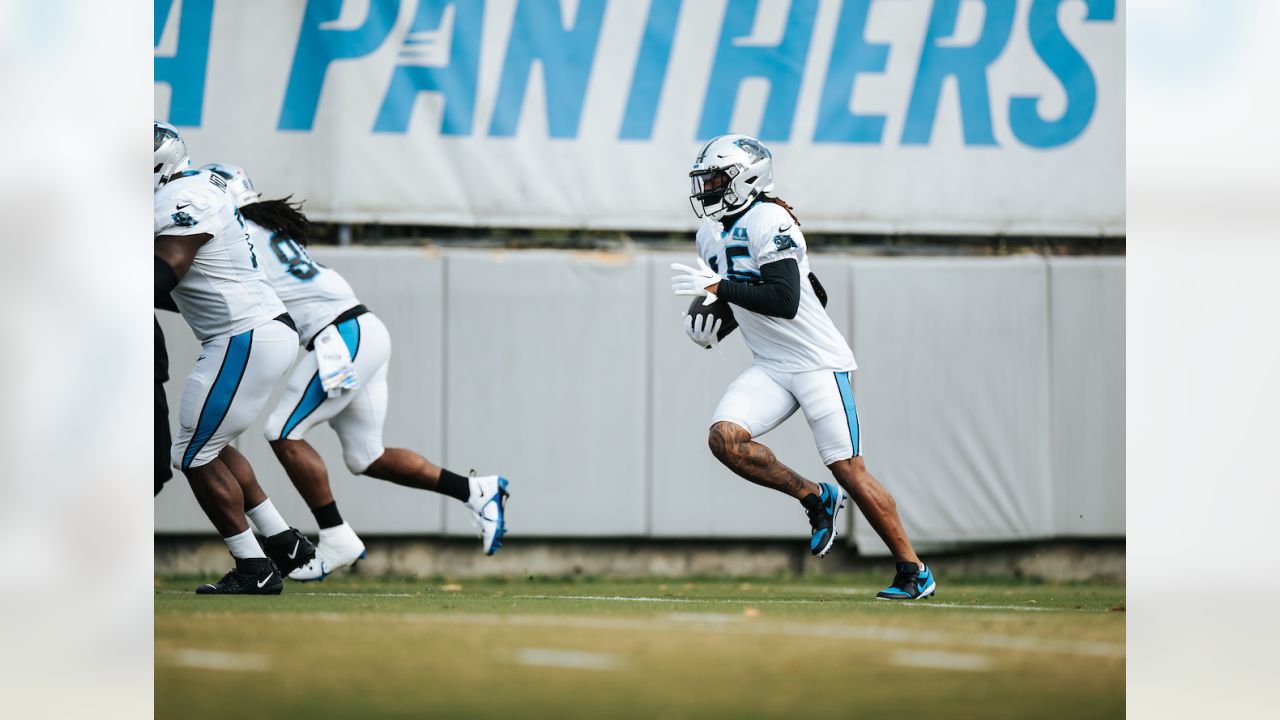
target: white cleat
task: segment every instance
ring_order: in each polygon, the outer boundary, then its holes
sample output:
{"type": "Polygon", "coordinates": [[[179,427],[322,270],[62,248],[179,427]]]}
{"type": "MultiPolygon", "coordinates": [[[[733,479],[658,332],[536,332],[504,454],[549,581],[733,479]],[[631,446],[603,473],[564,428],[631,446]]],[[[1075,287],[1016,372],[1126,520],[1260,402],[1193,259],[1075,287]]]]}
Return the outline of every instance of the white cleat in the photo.
{"type": "Polygon", "coordinates": [[[483,549],[486,555],[494,555],[499,549],[506,531],[505,520],[505,503],[509,494],[507,491],[508,481],[500,476],[473,476],[469,478],[471,495],[466,504],[472,512],[472,522],[481,537],[483,549]]]}
{"type": "Polygon", "coordinates": [[[320,529],[315,558],[290,573],[289,578],[298,581],[313,581],[322,580],[335,570],[353,565],[359,560],[365,558],[365,546],[348,523],[344,522],[336,527],[320,529]]]}

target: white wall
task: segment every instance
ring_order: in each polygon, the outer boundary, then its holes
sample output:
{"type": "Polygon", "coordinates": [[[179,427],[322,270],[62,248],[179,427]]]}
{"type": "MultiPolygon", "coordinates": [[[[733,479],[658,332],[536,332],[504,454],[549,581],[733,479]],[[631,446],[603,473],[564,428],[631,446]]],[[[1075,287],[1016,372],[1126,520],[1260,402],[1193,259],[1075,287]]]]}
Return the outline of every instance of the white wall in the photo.
{"type": "MultiPolygon", "coordinates": [[[[313,254],[342,272],[393,333],[387,444],[412,448],[456,471],[502,472],[512,480],[511,541],[522,537],[806,537],[805,515],[791,500],[741,480],[717,463],[706,448],[706,428],[719,395],[751,359],[740,339],[731,336],[718,350],[701,351],[685,339],[679,317],[687,302],[669,295],[669,263],[692,253],[434,250],[320,247],[313,254]]],[[[830,315],[852,344],[859,363],[855,385],[868,466],[895,495],[909,533],[922,545],[1061,536],[1124,536],[1124,258],[865,258],[817,253],[811,263],[831,295],[830,315]]],[[[310,437],[329,463],[342,514],[364,534],[468,534],[470,526],[458,503],[347,473],[332,431],[321,426],[310,437]]],[[[313,531],[314,522],[256,428],[239,441],[268,492],[291,522],[313,531]]],[[[763,438],[782,460],[810,479],[827,478],[801,415],[763,438]]],[[[156,500],[157,532],[212,532],[180,476],[156,500]]],[[[194,360],[195,342],[179,317],[161,312],[171,357],[170,405],[176,407],[184,373],[194,360]]],[[[855,512],[848,515],[860,552],[883,553],[880,541],[855,512]]]]}

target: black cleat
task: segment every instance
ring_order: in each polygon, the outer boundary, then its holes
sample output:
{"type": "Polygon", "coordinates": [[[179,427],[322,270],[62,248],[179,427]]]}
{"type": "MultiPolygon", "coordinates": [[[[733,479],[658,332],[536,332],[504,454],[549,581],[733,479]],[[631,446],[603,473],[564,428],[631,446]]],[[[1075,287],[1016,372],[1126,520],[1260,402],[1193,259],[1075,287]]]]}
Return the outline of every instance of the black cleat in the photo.
{"type": "Polygon", "coordinates": [[[897,563],[895,577],[891,585],[877,594],[877,599],[898,600],[913,600],[922,599],[934,596],[936,592],[936,583],[931,569],[927,566],[922,570],[914,563],[897,563]]]}
{"type": "Polygon", "coordinates": [[[195,590],[196,594],[277,595],[282,592],[283,586],[282,575],[269,558],[236,558],[236,567],[216,583],[202,585],[195,590]]]}
{"type": "Polygon", "coordinates": [[[316,549],[309,539],[294,527],[265,539],[261,542],[265,552],[275,564],[281,575],[287,576],[296,569],[305,565],[316,555],[316,549]]]}

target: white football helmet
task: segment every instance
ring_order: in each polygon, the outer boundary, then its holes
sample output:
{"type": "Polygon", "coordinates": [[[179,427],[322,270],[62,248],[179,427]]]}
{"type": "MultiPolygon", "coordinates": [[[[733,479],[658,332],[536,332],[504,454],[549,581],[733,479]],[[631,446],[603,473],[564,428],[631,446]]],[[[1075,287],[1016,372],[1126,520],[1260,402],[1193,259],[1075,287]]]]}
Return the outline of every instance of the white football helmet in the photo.
{"type": "Polygon", "coordinates": [[[696,216],[717,219],[744,208],[759,196],[773,192],[772,153],[758,140],[747,135],[729,134],[716,137],[707,142],[700,151],[689,175],[691,182],[690,201],[696,216]]]}
{"type": "Polygon", "coordinates": [[[218,175],[227,181],[227,189],[234,198],[237,209],[259,201],[262,193],[257,192],[244,169],[239,166],[223,163],[210,163],[202,168],[218,175]]]}
{"type": "Polygon", "coordinates": [[[175,127],[167,123],[159,121],[154,121],[154,151],[153,190],[157,189],[166,182],[174,175],[187,167],[190,162],[185,144],[175,127]]]}

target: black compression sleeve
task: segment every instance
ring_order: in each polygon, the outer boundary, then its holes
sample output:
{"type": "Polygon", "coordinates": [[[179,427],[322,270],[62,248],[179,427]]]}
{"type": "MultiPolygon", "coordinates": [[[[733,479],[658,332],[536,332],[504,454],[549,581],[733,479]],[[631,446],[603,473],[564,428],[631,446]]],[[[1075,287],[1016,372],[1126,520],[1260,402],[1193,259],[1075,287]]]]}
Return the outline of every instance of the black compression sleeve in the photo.
{"type": "Polygon", "coordinates": [[[726,301],[750,311],[791,320],[797,315],[800,299],[800,277],[798,263],[795,259],[788,258],[768,263],[761,267],[761,280],[759,284],[750,285],[729,280],[721,280],[716,294],[726,301]]]}
{"type": "Polygon", "coordinates": [[[170,311],[175,313],[180,312],[170,292],[160,297],[156,297],[153,308],[157,309],[170,311]]]}
{"type": "Polygon", "coordinates": [[[154,256],[154,275],[155,290],[154,307],[161,308],[173,302],[168,298],[170,291],[178,284],[179,279],[172,267],[158,256],[154,256]]]}

